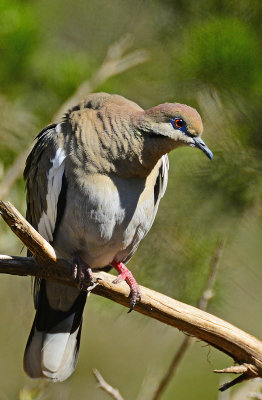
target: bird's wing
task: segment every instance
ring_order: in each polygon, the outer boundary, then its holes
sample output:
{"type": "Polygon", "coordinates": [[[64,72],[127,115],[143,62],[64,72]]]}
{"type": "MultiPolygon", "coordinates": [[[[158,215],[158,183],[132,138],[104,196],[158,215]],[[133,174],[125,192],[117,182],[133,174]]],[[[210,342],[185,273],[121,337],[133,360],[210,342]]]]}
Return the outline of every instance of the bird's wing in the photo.
{"type": "Polygon", "coordinates": [[[164,195],[167,187],[168,180],[169,160],[167,154],[166,154],[161,157],[161,161],[157,177],[154,188],[154,203],[157,211],[158,206],[161,199],[164,195]]]}
{"type": "MultiPolygon", "coordinates": [[[[169,160],[167,154],[164,154],[161,158],[156,166],[156,170],[158,168],[156,175],[156,179],[154,179],[153,195],[154,197],[153,209],[151,209],[150,216],[151,214],[150,223],[147,230],[143,231],[141,230],[137,236],[129,253],[124,260],[125,264],[130,260],[137,249],[140,242],[146,235],[150,229],[153,223],[156,216],[160,200],[164,196],[167,186],[168,180],[169,160]]],[[[152,193],[152,191],[149,192],[152,193]]]]}
{"type": "MultiPolygon", "coordinates": [[[[60,125],[52,124],[41,131],[37,137],[37,141],[26,162],[24,177],[26,181],[27,193],[27,209],[26,218],[32,225],[48,242],[52,243],[54,239],[56,231],[64,211],[65,205],[67,184],[64,171],[65,171],[64,163],[66,156],[63,148],[59,145],[61,133],[60,125]]],[[[34,293],[35,305],[37,309],[37,295],[39,289],[40,279],[36,279],[34,285],[34,293]]]]}

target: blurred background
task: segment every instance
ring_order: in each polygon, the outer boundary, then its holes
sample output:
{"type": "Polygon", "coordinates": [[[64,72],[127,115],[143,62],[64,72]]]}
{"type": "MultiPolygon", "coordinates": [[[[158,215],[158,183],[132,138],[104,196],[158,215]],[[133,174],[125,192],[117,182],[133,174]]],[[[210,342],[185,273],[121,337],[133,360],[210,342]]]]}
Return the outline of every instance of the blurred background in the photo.
{"type": "MultiPolygon", "coordinates": [[[[201,152],[193,149],[178,149],[170,155],[169,185],[152,229],[129,264],[139,283],[193,305],[197,304],[206,282],[212,258],[220,240],[225,242],[214,289],[214,295],[207,310],[262,339],[261,243],[262,237],[261,211],[262,121],[262,62],[261,58],[262,30],[262,3],[258,0],[156,0],[152,1],[136,0],[93,0],[85,1],[53,0],[0,0],[0,198],[11,201],[25,216],[25,190],[22,174],[25,157],[36,134],[61,112],[61,106],[73,95],[73,100],[92,90],[120,94],[147,108],[163,102],[181,102],[197,108],[204,121],[204,140],[215,154],[212,163],[201,152]]],[[[109,395],[98,389],[91,370],[96,367],[107,381],[119,389],[125,399],[149,400],[184,336],[176,330],[133,312],[129,316],[123,307],[94,295],[90,297],[85,311],[79,362],[76,371],[66,382],[58,384],[41,383],[27,379],[22,367],[23,353],[34,315],[30,278],[0,276],[0,399],[108,399],[109,395]]],[[[189,351],[164,394],[163,399],[222,399],[218,394],[220,377],[212,373],[212,369],[231,366],[231,359],[203,343],[196,343],[189,351]]],[[[0,253],[12,255],[25,254],[20,242],[0,220],[0,253]]],[[[223,399],[236,398],[234,391],[223,399]]]]}

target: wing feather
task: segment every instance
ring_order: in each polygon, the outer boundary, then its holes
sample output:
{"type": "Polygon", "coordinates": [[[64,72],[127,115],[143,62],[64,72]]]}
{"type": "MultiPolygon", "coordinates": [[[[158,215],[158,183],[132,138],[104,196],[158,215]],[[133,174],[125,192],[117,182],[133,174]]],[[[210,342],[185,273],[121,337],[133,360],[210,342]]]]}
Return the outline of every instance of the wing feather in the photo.
{"type": "Polygon", "coordinates": [[[169,160],[167,154],[166,154],[161,157],[161,161],[158,174],[154,188],[154,203],[157,211],[158,206],[159,202],[164,195],[167,187],[168,180],[169,160]]]}
{"type": "MultiPolygon", "coordinates": [[[[31,152],[27,160],[24,175],[26,180],[27,194],[27,219],[48,242],[53,242],[55,232],[63,214],[65,203],[65,199],[60,199],[61,196],[66,197],[65,161],[66,155],[64,151],[58,144],[62,142],[58,139],[62,134],[60,124],[56,125],[52,124],[38,134],[36,143],[31,152]],[[58,210],[58,204],[64,208],[58,210]]],[[[35,305],[37,305],[37,297],[41,280],[37,278],[34,283],[34,291],[35,305]]]]}

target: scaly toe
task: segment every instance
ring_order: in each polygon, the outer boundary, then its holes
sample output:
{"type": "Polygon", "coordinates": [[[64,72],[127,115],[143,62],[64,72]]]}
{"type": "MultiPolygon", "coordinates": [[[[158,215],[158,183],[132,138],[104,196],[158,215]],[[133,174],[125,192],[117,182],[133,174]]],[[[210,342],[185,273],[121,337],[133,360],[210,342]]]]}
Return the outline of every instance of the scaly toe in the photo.
{"type": "Polygon", "coordinates": [[[72,262],[73,264],[73,274],[74,278],[78,280],[78,286],[81,291],[85,290],[86,291],[90,292],[98,283],[97,281],[94,281],[92,270],[90,266],[84,262],[80,256],[76,254],[73,258],[72,262]]]}
{"type": "Polygon", "coordinates": [[[117,278],[113,281],[114,285],[124,280],[126,281],[130,288],[130,295],[131,297],[130,308],[128,312],[129,313],[133,310],[136,304],[138,298],[138,301],[141,301],[141,292],[139,286],[136,281],[132,274],[125,265],[121,262],[117,262],[113,261],[111,265],[117,270],[119,274],[117,278]]]}
{"type": "Polygon", "coordinates": [[[127,275],[126,273],[122,273],[118,275],[116,279],[114,279],[112,283],[115,284],[117,284],[124,281],[127,281],[128,277],[127,279],[127,275]]]}
{"type": "Polygon", "coordinates": [[[137,286],[133,286],[130,291],[131,299],[129,312],[128,310],[128,314],[129,313],[133,310],[138,300],[139,303],[141,300],[141,293],[140,288],[138,284],[135,285],[137,286]]]}

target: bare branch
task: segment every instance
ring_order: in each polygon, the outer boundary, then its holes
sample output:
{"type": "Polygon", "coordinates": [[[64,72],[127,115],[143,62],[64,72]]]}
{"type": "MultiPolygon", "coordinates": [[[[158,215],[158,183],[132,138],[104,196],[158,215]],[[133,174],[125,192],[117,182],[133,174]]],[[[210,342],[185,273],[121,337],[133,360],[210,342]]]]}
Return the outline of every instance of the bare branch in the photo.
{"type": "MultiPolygon", "coordinates": [[[[211,345],[232,357],[235,362],[246,367],[244,374],[237,378],[234,383],[256,377],[262,377],[262,342],[245,332],[219,318],[201,310],[144,287],[141,287],[141,301],[135,307],[136,311],[169,325],[173,326],[211,345]]],[[[4,219],[14,232],[31,251],[35,259],[22,258],[6,256],[0,256],[0,273],[5,273],[36,276],[47,279],[57,281],[66,285],[77,287],[79,283],[72,273],[73,269],[71,262],[61,259],[52,246],[41,237],[10,203],[0,202],[0,213],[4,219]]],[[[113,284],[114,276],[103,272],[93,274],[99,279],[99,285],[93,289],[93,293],[110,299],[129,308],[129,288],[125,283],[113,284]]],[[[231,382],[227,387],[233,386],[231,382]]]]}
{"type": "Polygon", "coordinates": [[[219,370],[215,370],[212,372],[217,373],[230,373],[239,374],[247,372],[250,367],[253,367],[250,365],[248,366],[244,364],[242,365],[236,365],[219,370]]]}
{"type": "Polygon", "coordinates": [[[249,396],[250,399],[257,400],[262,400],[262,394],[260,393],[250,393],[249,396]]]}
{"type": "MultiPolygon", "coordinates": [[[[166,373],[160,382],[153,396],[153,400],[159,400],[163,394],[166,388],[170,381],[174,376],[176,372],[179,365],[183,359],[187,351],[194,340],[194,337],[188,336],[184,338],[182,343],[176,352],[166,373]]],[[[209,301],[213,296],[213,289],[217,272],[219,261],[221,257],[224,246],[225,241],[221,240],[218,244],[210,263],[210,272],[202,295],[198,303],[198,307],[202,310],[206,310],[209,301]]],[[[217,370],[213,372],[219,372],[217,370]]]]}
{"type": "Polygon", "coordinates": [[[97,369],[93,369],[93,373],[98,383],[98,387],[99,387],[109,394],[110,394],[113,399],[118,400],[124,400],[124,399],[121,395],[118,389],[113,388],[110,384],[107,383],[97,369]]]}
{"type": "Polygon", "coordinates": [[[248,374],[244,373],[243,374],[239,376],[233,380],[229,382],[224,383],[220,386],[219,390],[222,392],[229,389],[237,384],[247,380],[247,379],[251,379],[251,377],[248,377],[248,374]]]}
{"type": "Polygon", "coordinates": [[[261,398],[262,400],[261,391],[262,387],[261,384],[261,380],[259,379],[254,379],[252,380],[246,381],[246,382],[237,388],[238,389],[234,391],[228,390],[230,391],[219,392],[218,400],[240,400],[247,399],[251,398],[257,400],[261,398]]]}
{"type": "Polygon", "coordinates": [[[206,310],[209,302],[213,296],[213,290],[215,282],[219,264],[224,248],[225,244],[225,240],[223,239],[218,242],[218,243],[212,258],[210,262],[210,272],[202,295],[199,301],[197,306],[202,310],[206,310]]]}
{"type": "Polygon", "coordinates": [[[174,376],[176,372],[178,367],[183,359],[192,342],[193,338],[190,336],[186,336],[176,352],[164,376],[160,382],[153,396],[152,400],[156,400],[160,399],[167,387],[169,383],[174,376]]]}

